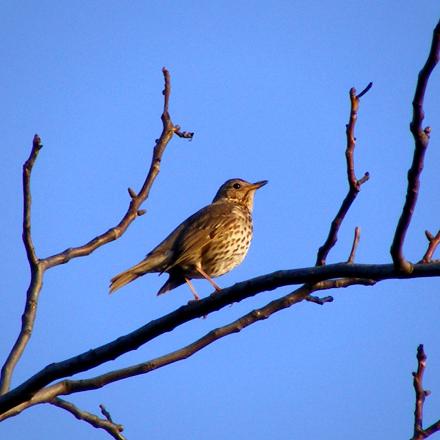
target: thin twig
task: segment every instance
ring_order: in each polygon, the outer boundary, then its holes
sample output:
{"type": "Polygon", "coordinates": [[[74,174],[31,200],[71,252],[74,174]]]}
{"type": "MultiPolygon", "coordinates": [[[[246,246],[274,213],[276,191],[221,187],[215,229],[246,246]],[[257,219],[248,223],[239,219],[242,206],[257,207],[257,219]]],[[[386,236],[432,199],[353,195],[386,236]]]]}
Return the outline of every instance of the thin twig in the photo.
{"type": "Polygon", "coordinates": [[[349,92],[350,98],[350,115],[346,130],[347,145],[346,150],[347,176],[349,187],[348,193],[344,199],[339,210],[331,224],[330,230],[327,238],[324,244],[319,248],[317,256],[316,265],[321,266],[326,264],[326,260],[329,252],[336,243],[339,229],[345,216],[359,192],[363,183],[369,179],[369,174],[367,171],[359,181],[356,177],[354,167],[354,152],[356,141],[354,131],[359,107],[360,97],[364,95],[373,86],[370,82],[367,87],[358,95],[356,95],[356,90],[352,87],[349,92]]]}
{"type": "Polygon", "coordinates": [[[163,92],[164,98],[164,103],[163,112],[161,116],[163,127],[161,135],[156,141],[153,151],[153,155],[150,168],[146,178],[140,190],[137,194],[133,189],[129,188],[129,194],[131,199],[127,210],[120,222],[115,226],[81,246],[67,249],[61,252],[46,258],[42,261],[46,269],[60,264],[64,264],[74,258],[86,256],[102,246],[120,237],[127,229],[132,222],[143,212],[140,207],[148,197],[153,183],[160,171],[160,164],[166,147],[174,134],[184,138],[192,139],[192,133],[186,132],[180,133],[180,126],[175,126],[172,121],[169,112],[169,102],[171,90],[171,80],[169,72],[166,68],[162,69],[165,84],[163,92]]]}
{"type": "Polygon", "coordinates": [[[413,372],[413,385],[415,390],[416,398],[415,408],[414,415],[414,439],[419,438],[420,431],[423,431],[423,406],[425,398],[428,394],[423,388],[423,377],[426,366],[426,360],[427,358],[424,352],[423,344],[420,344],[417,349],[417,357],[418,365],[417,372],[413,372]]]}
{"type": "Polygon", "coordinates": [[[94,427],[105,430],[109,434],[116,440],[127,440],[121,433],[123,430],[123,426],[119,424],[116,424],[110,420],[106,419],[102,419],[95,415],[86,411],[81,410],[73,404],[65,400],[58,398],[56,398],[50,403],[55,406],[64,409],[70,413],[79,420],[85,421],[94,427]]]}
{"type": "Polygon", "coordinates": [[[434,433],[440,430],[440,419],[425,430],[423,428],[423,410],[425,398],[430,395],[430,391],[424,389],[423,384],[423,379],[427,357],[424,351],[424,347],[421,343],[417,349],[417,355],[418,367],[416,372],[413,372],[413,384],[415,391],[416,402],[415,403],[413,436],[411,440],[421,440],[427,438],[434,433]]]}
{"type": "Polygon", "coordinates": [[[27,292],[25,306],[21,321],[21,328],[17,338],[1,370],[0,385],[0,395],[4,394],[9,390],[13,372],[16,365],[21,357],[28,342],[31,336],[35,321],[38,300],[42,285],[43,268],[36,254],[31,233],[31,206],[32,202],[30,181],[32,170],[42,145],[40,137],[36,134],[33,139],[33,143],[30,155],[24,164],[22,177],[23,181],[23,229],[22,236],[27,255],[31,273],[31,280],[27,292]]]}
{"type": "Polygon", "coordinates": [[[359,242],[360,238],[360,229],[361,228],[357,227],[355,229],[353,242],[350,254],[348,259],[347,262],[351,264],[354,263],[356,252],[359,242]]]}
{"type": "Polygon", "coordinates": [[[427,229],[425,233],[429,243],[427,250],[424,255],[420,263],[426,263],[424,264],[431,263],[432,261],[432,257],[435,251],[440,243],[440,229],[434,237],[427,229]]]}
{"type": "Polygon", "coordinates": [[[310,295],[305,298],[306,301],[314,303],[319,305],[323,305],[326,303],[333,302],[334,300],[333,296],[319,297],[310,295]]]}
{"type": "Polygon", "coordinates": [[[34,247],[31,234],[31,207],[32,201],[30,183],[32,170],[40,150],[43,146],[41,142],[41,139],[38,134],[35,134],[33,140],[31,152],[29,157],[24,164],[22,177],[23,183],[23,229],[22,236],[29,263],[33,266],[37,265],[38,259],[34,247]]]}
{"type": "Polygon", "coordinates": [[[103,404],[100,404],[99,407],[101,411],[101,412],[107,420],[113,423],[113,421],[111,415],[108,410],[107,410],[103,404]]]}
{"type": "Polygon", "coordinates": [[[430,135],[430,127],[422,128],[422,123],[425,117],[423,108],[425,93],[430,75],[438,62],[440,54],[440,20],[434,30],[430,52],[426,62],[419,74],[413,102],[413,116],[410,125],[410,129],[414,137],[415,145],[413,160],[410,168],[408,172],[408,182],[406,198],[396,229],[390,251],[394,263],[400,270],[411,273],[412,267],[411,263],[406,260],[403,253],[403,245],[407,231],[409,227],[416,204],[420,186],[420,177],[424,164],[424,158],[429,141],[430,135]]]}

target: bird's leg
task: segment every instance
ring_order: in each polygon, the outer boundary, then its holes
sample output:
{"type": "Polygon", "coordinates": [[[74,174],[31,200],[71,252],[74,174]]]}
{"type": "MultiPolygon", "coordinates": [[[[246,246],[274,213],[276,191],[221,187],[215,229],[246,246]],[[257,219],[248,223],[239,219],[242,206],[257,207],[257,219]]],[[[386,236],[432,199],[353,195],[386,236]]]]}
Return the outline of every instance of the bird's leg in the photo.
{"type": "Polygon", "coordinates": [[[190,281],[190,279],[186,277],[184,277],[185,281],[188,285],[196,301],[200,300],[200,298],[197,293],[195,289],[190,281]]]}
{"type": "Polygon", "coordinates": [[[207,274],[200,268],[201,267],[195,269],[212,285],[217,292],[221,291],[222,289],[213,281],[211,277],[207,274]]]}

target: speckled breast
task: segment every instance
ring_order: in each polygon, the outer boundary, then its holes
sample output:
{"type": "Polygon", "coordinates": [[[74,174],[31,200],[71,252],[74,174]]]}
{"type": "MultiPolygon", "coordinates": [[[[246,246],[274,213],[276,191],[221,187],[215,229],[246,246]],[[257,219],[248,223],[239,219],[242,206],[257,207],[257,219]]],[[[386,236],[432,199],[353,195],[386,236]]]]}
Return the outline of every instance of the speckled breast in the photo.
{"type": "Polygon", "coordinates": [[[233,208],[229,221],[217,232],[213,239],[203,252],[201,262],[203,270],[212,277],[216,277],[224,274],[230,271],[242,262],[246,255],[250,246],[253,232],[252,218],[248,208],[238,205],[233,208]]]}

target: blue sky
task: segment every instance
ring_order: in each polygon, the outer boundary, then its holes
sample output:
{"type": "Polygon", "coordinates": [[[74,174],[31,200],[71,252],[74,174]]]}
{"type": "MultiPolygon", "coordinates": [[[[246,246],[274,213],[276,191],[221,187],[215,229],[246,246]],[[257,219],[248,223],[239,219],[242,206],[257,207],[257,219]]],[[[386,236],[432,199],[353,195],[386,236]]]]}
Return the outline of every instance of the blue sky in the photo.
{"type": "MultiPolygon", "coordinates": [[[[375,86],[362,98],[357,128],[356,171],[359,178],[368,170],[371,176],[346,218],[328,262],[338,262],[347,259],[355,226],[362,227],[357,263],[389,263],[389,248],[406,189],[406,173],[412,157],[413,142],[408,129],[416,77],[428,54],[432,32],[440,13],[438,1],[404,2],[322,1],[227,2],[177,1],[5,2],[0,6],[1,28],[2,140],[0,163],[3,260],[1,282],[2,360],[17,336],[29,275],[21,237],[21,167],[29,153],[33,135],[38,132],[44,144],[32,177],[33,207],[33,235],[38,255],[43,257],[83,243],[117,223],[128,206],[127,187],[140,188],[149,164],[154,139],[160,135],[163,83],[161,69],[165,65],[172,75],[171,115],[175,123],[196,134],[192,142],[176,138],[169,145],[143,217],[137,219],[122,238],[85,257],[46,273],[35,329],[13,380],[16,385],[49,363],[69,357],[123,335],[187,302],[192,297],[185,285],[158,299],[154,294],[165,280],[154,275],[144,277],[109,298],[107,291],[109,278],[139,260],[181,221],[211,200],[221,183],[232,177],[270,181],[256,196],[253,244],[243,265],[216,281],[222,286],[279,269],[312,266],[332,219],[346,193],[345,158],[345,127],[349,111],[348,91],[353,85],[360,91],[372,80],[375,86]]],[[[224,439],[234,437],[264,439],[410,438],[414,403],[411,371],[416,368],[415,354],[418,343],[424,343],[429,360],[424,385],[433,391],[425,406],[426,424],[440,418],[439,280],[387,281],[372,288],[354,287],[334,292],[335,302],[321,307],[306,302],[212,345],[188,360],[155,372],[69,399],[85,410],[97,413],[99,403],[105,404],[130,440],[148,438],[224,439]]],[[[404,251],[410,260],[419,261],[426,248],[424,229],[439,230],[440,72],[433,72],[425,104],[426,122],[433,130],[418,203],[404,251]]],[[[165,354],[287,292],[288,288],[266,293],[201,320],[197,320],[93,372],[103,372],[165,354]]],[[[99,439],[110,438],[57,408],[41,405],[1,424],[0,433],[4,439],[78,438],[99,439]]],[[[208,282],[194,281],[201,296],[211,293],[208,282]]]]}

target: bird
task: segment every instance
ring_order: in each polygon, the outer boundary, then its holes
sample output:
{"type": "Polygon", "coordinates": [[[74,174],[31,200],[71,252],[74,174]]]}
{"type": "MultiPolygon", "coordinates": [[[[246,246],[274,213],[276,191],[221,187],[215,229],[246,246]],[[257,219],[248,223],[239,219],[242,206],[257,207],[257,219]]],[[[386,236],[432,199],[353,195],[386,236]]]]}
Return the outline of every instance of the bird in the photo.
{"type": "Polygon", "coordinates": [[[127,284],[148,273],[168,273],[169,277],[156,295],[160,295],[181,285],[187,283],[195,299],[200,299],[190,280],[205,278],[217,292],[221,289],[212,278],[220,276],[232,270],[243,261],[249,249],[253,233],[252,213],[255,193],[258,189],[267,184],[267,180],[250,183],[240,178],[234,178],[228,180],[220,186],[211,204],[205,206],[185,220],[177,227],[139,263],[113,277],[110,282],[110,293],[114,292],[127,284]]]}

